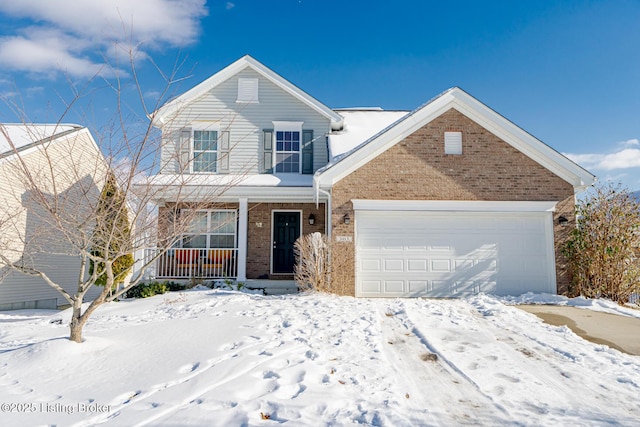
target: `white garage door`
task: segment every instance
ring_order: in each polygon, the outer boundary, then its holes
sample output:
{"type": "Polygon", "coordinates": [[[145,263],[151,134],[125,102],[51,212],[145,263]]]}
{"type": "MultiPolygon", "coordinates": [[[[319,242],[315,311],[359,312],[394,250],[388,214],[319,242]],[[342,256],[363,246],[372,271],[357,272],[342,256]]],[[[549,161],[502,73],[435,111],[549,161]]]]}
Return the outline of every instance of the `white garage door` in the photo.
{"type": "Polygon", "coordinates": [[[482,292],[500,295],[519,295],[527,291],[556,293],[555,270],[551,212],[522,213],[476,212],[373,211],[356,211],[356,263],[357,297],[453,297],[482,292]]]}

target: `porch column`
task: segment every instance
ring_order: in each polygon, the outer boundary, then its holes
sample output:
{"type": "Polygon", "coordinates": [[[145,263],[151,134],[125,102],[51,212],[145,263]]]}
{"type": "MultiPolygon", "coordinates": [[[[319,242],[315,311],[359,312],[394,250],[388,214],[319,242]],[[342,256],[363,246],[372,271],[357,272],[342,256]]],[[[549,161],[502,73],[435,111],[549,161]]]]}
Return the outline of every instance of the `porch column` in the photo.
{"type": "Polygon", "coordinates": [[[240,198],[239,201],[238,234],[238,254],[237,277],[237,281],[246,281],[247,244],[248,242],[248,198],[240,198]]]}

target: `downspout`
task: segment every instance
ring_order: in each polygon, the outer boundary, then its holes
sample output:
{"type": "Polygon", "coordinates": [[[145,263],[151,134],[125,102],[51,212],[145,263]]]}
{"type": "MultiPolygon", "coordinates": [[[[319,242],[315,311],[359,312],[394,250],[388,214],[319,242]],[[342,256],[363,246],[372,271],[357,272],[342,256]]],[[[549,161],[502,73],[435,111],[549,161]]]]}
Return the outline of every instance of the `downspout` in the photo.
{"type": "Polygon", "coordinates": [[[332,200],[331,193],[327,191],[318,188],[318,191],[323,193],[323,194],[327,196],[326,217],[327,233],[327,237],[328,235],[331,240],[332,226],[332,200]]]}
{"type": "Polygon", "coordinates": [[[331,239],[332,227],[332,220],[331,216],[332,212],[332,198],[331,193],[320,188],[317,180],[317,176],[314,176],[313,183],[315,190],[315,197],[316,209],[319,205],[319,193],[323,193],[327,198],[327,202],[325,210],[326,226],[326,232],[327,236],[331,239]]]}
{"type": "MultiPolygon", "coordinates": [[[[319,188],[319,186],[316,186],[316,208],[318,207],[319,201],[319,192],[323,193],[327,198],[327,202],[325,208],[325,213],[326,235],[330,243],[333,239],[332,238],[332,196],[330,192],[324,190],[319,188]]],[[[330,266],[332,256],[331,249],[331,245],[329,245],[328,254],[328,261],[330,266]]],[[[327,279],[329,288],[331,290],[332,280],[330,272],[327,279]]],[[[314,180],[314,186],[316,183],[315,178],[314,180]]]]}

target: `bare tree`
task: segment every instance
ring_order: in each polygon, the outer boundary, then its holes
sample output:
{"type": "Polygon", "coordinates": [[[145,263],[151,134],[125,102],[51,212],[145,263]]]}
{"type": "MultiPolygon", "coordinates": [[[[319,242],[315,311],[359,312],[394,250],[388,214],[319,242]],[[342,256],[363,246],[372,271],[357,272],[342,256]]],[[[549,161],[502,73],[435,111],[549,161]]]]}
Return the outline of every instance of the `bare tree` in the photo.
{"type": "MultiPolygon", "coordinates": [[[[153,126],[153,115],[178,80],[179,67],[164,77],[166,85],[156,104],[148,109],[131,52],[131,75],[124,86],[122,79],[102,80],[112,91],[118,109],[112,121],[97,134],[95,144],[87,142],[91,137],[71,129],[68,138],[47,139],[39,127],[31,124],[16,105],[11,105],[22,120],[34,143],[30,150],[19,144],[6,126],[0,124],[0,134],[8,143],[10,150],[4,154],[3,178],[19,208],[17,212],[1,212],[0,219],[0,268],[40,278],[49,286],[59,292],[71,305],[70,340],[81,343],[83,326],[98,307],[119,297],[144,279],[144,271],[175,245],[188,230],[198,209],[211,208],[220,195],[242,178],[226,179],[223,184],[208,186],[196,185],[201,176],[178,173],[156,174],[171,161],[190,162],[176,150],[175,154],[168,154],[161,160],[162,135],[153,126]],[[56,257],[75,257],[80,260],[75,291],[68,291],[69,287],[57,282],[49,268],[56,257]],[[124,279],[116,264],[125,257],[142,254],[146,248],[156,248],[148,256],[136,258],[137,268],[124,279]],[[100,203],[100,194],[109,182],[108,176],[114,176],[122,198],[100,203]],[[146,117],[136,117],[124,102],[123,93],[134,90],[146,117]],[[97,297],[86,302],[86,294],[97,284],[104,285],[97,297]],[[129,217],[130,229],[124,230],[122,221],[113,218],[129,217]],[[166,201],[160,209],[147,209],[162,198],[166,201]]],[[[75,90],[64,117],[59,120],[55,134],[64,133],[67,128],[62,122],[83,94],[75,90]]]]}

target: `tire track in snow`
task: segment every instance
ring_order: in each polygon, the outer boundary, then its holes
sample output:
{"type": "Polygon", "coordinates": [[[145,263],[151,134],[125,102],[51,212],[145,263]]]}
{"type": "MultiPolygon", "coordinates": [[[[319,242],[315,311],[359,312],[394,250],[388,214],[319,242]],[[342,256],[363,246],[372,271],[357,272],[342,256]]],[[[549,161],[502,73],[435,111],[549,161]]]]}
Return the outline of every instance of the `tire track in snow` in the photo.
{"type": "Polygon", "coordinates": [[[417,413],[423,413],[427,407],[431,416],[430,420],[415,420],[422,422],[426,421],[434,425],[475,425],[479,424],[488,425],[505,422],[506,411],[503,407],[481,391],[475,382],[433,346],[407,318],[404,303],[396,300],[393,308],[388,307],[384,313],[379,313],[383,332],[389,344],[384,350],[391,366],[396,366],[395,372],[408,389],[406,393],[407,406],[417,413]],[[437,355],[435,362],[429,355],[437,355]],[[433,390],[439,390],[438,394],[429,393],[433,390]]]}
{"type": "MultiPolygon", "coordinates": [[[[584,418],[619,424],[619,404],[612,403],[611,407],[592,414],[590,407],[602,407],[601,402],[618,398],[611,392],[617,388],[613,381],[602,380],[601,385],[608,388],[585,389],[583,384],[592,383],[594,374],[603,364],[585,364],[582,350],[584,343],[559,328],[557,334],[549,333],[549,327],[515,308],[506,307],[492,297],[481,296],[465,300],[448,301],[430,300],[403,302],[403,306],[406,310],[406,326],[422,337],[425,344],[447,358],[451,366],[455,366],[486,395],[503,405],[510,418],[524,420],[526,425],[579,424],[584,423],[584,418]],[[577,401],[574,396],[580,392],[581,399],[577,401]]],[[[630,412],[637,412],[638,404],[630,402],[630,412]]],[[[632,394],[624,393],[619,398],[638,396],[631,390],[632,394]]]]}

